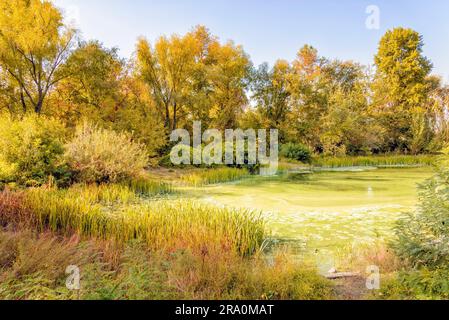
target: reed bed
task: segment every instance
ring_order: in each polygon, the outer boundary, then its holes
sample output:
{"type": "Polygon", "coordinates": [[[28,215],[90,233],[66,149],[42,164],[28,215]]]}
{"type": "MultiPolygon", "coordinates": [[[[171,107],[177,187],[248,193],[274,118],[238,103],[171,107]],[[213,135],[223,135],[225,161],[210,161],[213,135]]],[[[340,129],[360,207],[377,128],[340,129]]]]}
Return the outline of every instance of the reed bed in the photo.
{"type": "Polygon", "coordinates": [[[227,167],[223,168],[213,169],[200,171],[181,177],[182,182],[188,185],[192,186],[199,187],[207,185],[227,182],[236,181],[244,178],[250,176],[249,172],[245,169],[230,168],[227,167]]]}
{"type": "Polygon", "coordinates": [[[170,194],[175,192],[174,187],[170,184],[165,182],[157,181],[147,178],[140,178],[138,179],[132,179],[125,183],[125,185],[138,194],[146,196],[150,196],[165,195],[170,194]]]}
{"type": "Polygon", "coordinates": [[[170,194],[174,192],[174,188],[169,184],[146,179],[141,179],[137,180],[134,180],[120,184],[82,184],[76,185],[65,191],[59,191],[75,195],[85,200],[90,203],[100,203],[104,205],[125,204],[133,203],[139,201],[139,196],[152,197],[170,194]]]}
{"type": "Polygon", "coordinates": [[[122,243],[137,239],[145,242],[150,249],[178,250],[184,248],[201,251],[206,250],[209,246],[220,247],[224,250],[231,250],[243,255],[249,255],[255,252],[261,245],[265,237],[265,222],[258,214],[248,211],[218,208],[199,204],[189,201],[177,201],[171,202],[159,200],[155,201],[139,202],[120,207],[116,210],[112,210],[96,200],[105,199],[111,201],[124,196],[121,200],[128,199],[128,192],[113,188],[104,196],[96,189],[91,187],[84,190],[80,189],[60,190],[30,189],[20,196],[23,203],[21,210],[32,215],[32,221],[39,231],[48,230],[65,234],[76,233],[83,236],[104,239],[110,239],[122,243]]]}
{"type": "Polygon", "coordinates": [[[388,167],[398,166],[396,167],[405,166],[429,166],[433,165],[437,157],[433,155],[385,155],[383,156],[369,156],[347,157],[328,157],[316,158],[312,161],[314,166],[335,168],[343,167],[362,166],[383,166],[388,167]]]}

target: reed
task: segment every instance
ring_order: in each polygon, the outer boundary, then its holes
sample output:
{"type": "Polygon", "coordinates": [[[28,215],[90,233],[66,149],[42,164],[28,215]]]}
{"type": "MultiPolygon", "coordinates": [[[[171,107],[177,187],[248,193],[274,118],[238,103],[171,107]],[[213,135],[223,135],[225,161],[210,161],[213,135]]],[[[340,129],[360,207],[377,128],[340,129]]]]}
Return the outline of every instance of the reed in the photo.
{"type": "Polygon", "coordinates": [[[245,169],[241,169],[224,167],[225,168],[220,168],[200,171],[183,176],[181,180],[186,184],[191,186],[200,187],[206,185],[228,182],[235,181],[242,179],[249,176],[249,172],[245,169]]]}
{"type": "Polygon", "coordinates": [[[191,201],[152,201],[130,204],[120,207],[116,210],[111,210],[98,201],[106,199],[110,202],[116,199],[128,199],[128,192],[112,188],[106,196],[97,189],[89,187],[84,190],[55,190],[33,189],[27,191],[24,198],[24,205],[27,210],[33,213],[39,231],[49,230],[54,232],[71,233],[77,233],[83,236],[115,240],[121,243],[136,239],[144,241],[152,249],[176,250],[180,248],[187,248],[200,251],[206,250],[209,245],[220,246],[225,250],[231,250],[243,255],[249,255],[253,253],[259,248],[265,237],[265,222],[258,214],[248,211],[218,208],[195,203],[191,201]]]}
{"type": "Polygon", "coordinates": [[[127,186],[136,193],[141,195],[148,196],[167,195],[175,192],[175,191],[172,185],[168,183],[154,180],[149,178],[145,178],[141,178],[133,179],[125,183],[126,187],[127,186]]]}
{"type": "Polygon", "coordinates": [[[347,157],[327,157],[315,158],[313,161],[313,166],[337,168],[341,167],[364,166],[382,166],[389,167],[398,166],[396,167],[405,166],[431,166],[435,162],[436,156],[432,155],[383,155],[381,156],[369,156],[347,157]]]}
{"type": "Polygon", "coordinates": [[[155,181],[144,178],[128,181],[120,184],[79,184],[72,187],[66,192],[75,195],[90,203],[100,203],[108,206],[116,204],[126,204],[138,202],[140,196],[149,197],[159,196],[174,193],[174,189],[169,183],[155,181]]]}

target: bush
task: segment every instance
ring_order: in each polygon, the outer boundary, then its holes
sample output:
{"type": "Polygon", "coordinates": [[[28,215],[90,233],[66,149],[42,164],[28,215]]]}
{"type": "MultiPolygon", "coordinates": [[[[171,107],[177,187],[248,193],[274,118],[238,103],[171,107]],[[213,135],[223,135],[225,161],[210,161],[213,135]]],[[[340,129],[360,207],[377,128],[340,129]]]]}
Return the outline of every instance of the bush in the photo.
{"type": "Polygon", "coordinates": [[[421,268],[420,270],[402,271],[391,279],[387,279],[382,287],[379,297],[382,299],[407,300],[445,300],[449,299],[449,284],[448,280],[449,276],[449,270],[446,268],[431,270],[427,268],[421,268]]]}
{"type": "Polygon", "coordinates": [[[7,182],[16,182],[22,185],[41,185],[47,181],[49,176],[53,176],[58,180],[68,179],[66,167],[62,160],[62,156],[64,152],[64,142],[67,132],[65,128],[61,123],[54,119],[35,115],[26,116],[21,120],[15,120],[6,116],[0,118],[0,181],[7,182]]]}
{"type": "Polygon", "coordinates": [[[290,159],[296,160],[305,163],[310,163],[312,154],[309,148],[301,144],[288,143],[284,145],[283,145],[281,149],[281,156],[290,159]]]}
{"type": "Polygon", "coordinates": [[[131,137],[126,133],[118,133],[114,131],[103,129],[85,123],[78,127],[74,138],[66,147],[65,157],[78,182],[94,183],[115,182],[121,181],[139,176],[147,164],[148,160],[147,154],[143,145],[132,141],[131,137]]]}
{"type": "Polygon", "coordinates": [[[399,256],[408,261],[414,266],[422,266],[434,268],[447,265],[449,262],[449,163],[446,155],[438,165],[436,175],[421,185],[420,199],[420,203],[417,211],[406,216],[400,220],[397,229],[397,240],[394,246],[399,256]]]}

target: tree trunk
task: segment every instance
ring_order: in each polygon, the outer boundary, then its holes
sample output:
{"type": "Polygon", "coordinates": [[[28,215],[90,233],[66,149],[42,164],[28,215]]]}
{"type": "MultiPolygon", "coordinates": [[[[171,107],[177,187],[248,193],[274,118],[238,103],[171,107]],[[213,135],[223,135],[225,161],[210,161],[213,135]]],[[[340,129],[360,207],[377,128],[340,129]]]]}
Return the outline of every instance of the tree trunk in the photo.
{"type": "Polygon", "coordinates": [[[35,107],[35,113],[40,114],[42,110],[43,104],[43,98],[39,98],[39,99],[35,107]]]}
{"type": "Polygon", "coordinates": [[[22,105],[23,112],[25,113],[27,112],[27,108],[24,95],[23,90],[22,88],[20,91],[20,98],[22,105]]]}
{"type": "Polygon", "coordinates": [[[165,121],[164,126],[165,128],[170,129],[171,127],[170,115],[169,108],[169,107],[166,103],[165,105],[165,121]]]}
{"type": "Polygon", "coordinates": [[[177,105],[178,104],[174,103],[173,112],[173,125],[172,130],[176,130],[177,126],[177,105]]]}

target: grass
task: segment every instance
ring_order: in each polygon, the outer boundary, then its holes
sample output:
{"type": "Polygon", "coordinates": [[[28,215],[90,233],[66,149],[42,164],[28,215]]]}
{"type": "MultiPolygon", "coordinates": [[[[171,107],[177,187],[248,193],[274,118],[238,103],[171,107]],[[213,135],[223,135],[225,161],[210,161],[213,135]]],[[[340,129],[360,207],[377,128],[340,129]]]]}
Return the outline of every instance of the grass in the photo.
{"type": "Polygon", "coordinates": [[[214,245],[245,255],[252,254],[257,251],[266,236],[264,220],[257,214],[246,210],[223,209],[197,204],[191,201],[138,201],[128,188],[118,185],[106,186],[77,186],[67,190],[32,189],[18,193],[3,192],[0,197],[0,202],[4,207],[0,215],[0,220],[4,226],[14,217],[22,217],[14,224],[29,223],[35,225],[41,233],[46,230],[68,234],[75,233],[83,236],[114,240],[122,243],[137,239],[146,243],[149,248],[165,248],[169,250],[179,247],[200,251],[214,245]]]}
{"type": "Polygon", "coordinates": [[[141,178],[137,179],[132,179],[125,183],[125,185],[136,193],[142,195],[147,196],[164,195],[174,193],[175,191],[173,187],[170,183],[156,181],[146,178],[141,178]]]}
{"type": "Polygon", "coordinates": [[[248,210],[224,209],[189,201],[170,201],[152,196],[172,191],[169,187],[160,187],[136,182],[132,184],[98,185],[77,185],[65,190],[36,188],[13,192],[6,190],[0,193],[0,299],[175,299],[217,299],[221,300],[252,299],[329,299],[333,297],[333,288],[330,282],[318,275],[314,267],[294,262],[287,251],[277,251],[268,257],[263,252],[266,236],[265,220],[258,214],[248,210]],[[65,289],[65,267],[76,264],[81,270],[81,289],[78,293],[65,289]]]}
{"type": "Polygon", "coordinates": [[[385,166],[430,166],[434,164],[436,157],[432,155],[384,155],[382,156],[370,156],[348,157],[323,157],[313,159],[313,166],[336,168],[342,167],[365,166],[376,166],[380,167],[385,166]]]}
{"type": "Polygon", "coordinates": [[[245,169],[241,169],[224,167],[225,168],[220,168],[200,171],[189,174],[182,177],[181,180],[186,184],[191,186],[200,187],[206,185],[235,181],[242,179],[249,176],[249,172],[245,169]]]}
{"type": "Polygon", "coordinates": [[[64,237],[56,236],[51,233],[37,234],[26,230],[15,232],[0,231],[0,299],[27,300],[47,299],[68,300],[81,299],[124,300],[149,299],[153,300],[168,299],[189,299],[228,300],[247,299],[251,300],[290,299],[333,299],[333,289],[331,283],[317,275],[314,270],[306,266],[291,262],[286,251],[279,251],[270,262],[260,255],[244,258],[232,252],[223,252],[219,247],[199,255],[187,250],[179,250],[173,253],[161,251],[148,251],[145,243],[133,242],[119,246],[108,241],[85,240],[75,237],[64,237]],[[66,275],[65,270],[68,265],[77,265],[81,272],[81,291],[70,291],[65,287],[66,275]]]}

